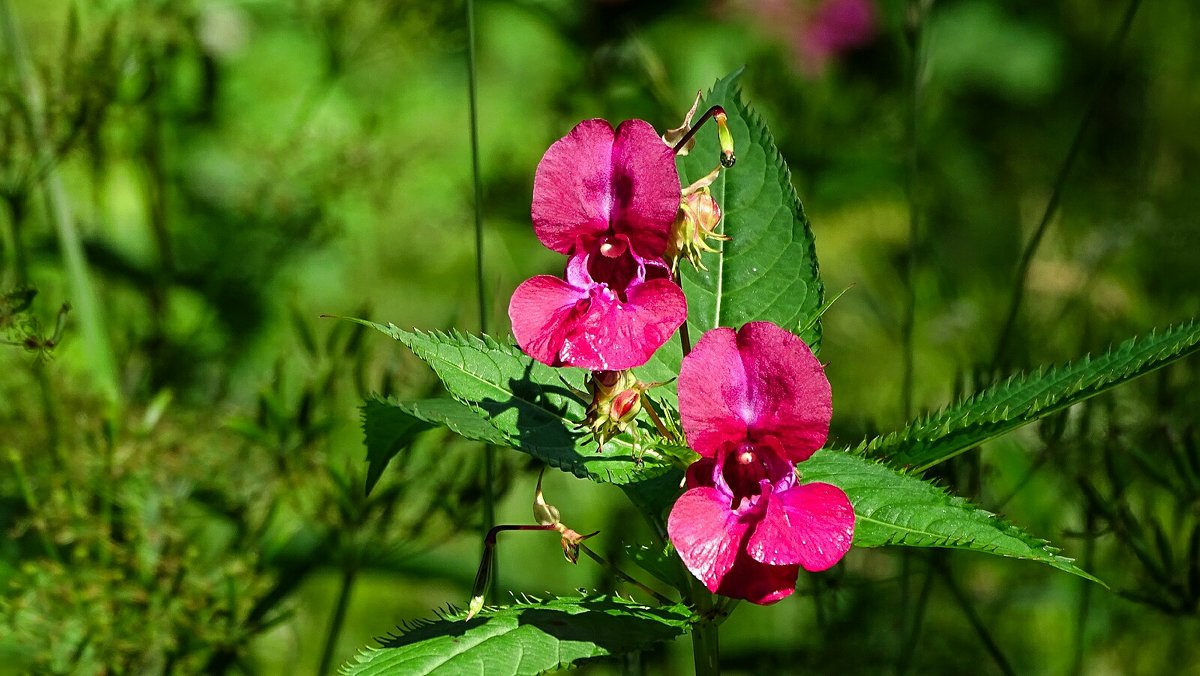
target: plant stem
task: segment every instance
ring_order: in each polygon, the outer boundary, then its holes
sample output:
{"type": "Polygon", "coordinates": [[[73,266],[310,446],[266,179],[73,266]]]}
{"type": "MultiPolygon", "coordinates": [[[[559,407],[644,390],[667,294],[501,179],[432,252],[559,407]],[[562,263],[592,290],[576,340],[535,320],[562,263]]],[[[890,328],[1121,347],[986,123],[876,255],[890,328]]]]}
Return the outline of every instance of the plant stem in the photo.
{"type": "Polygon", "coordinates": [[[37,383],[42,406],[43,418],[43,423],[46,427],[47,441],[50,457],[56,471],[64,471],[68,466],[63,454],[58,406],[53,387],[47,369],[45,361],[39,358],[34,363],[31,368],[37,383]]]}
{"type": "MultiPolygon", "coordinates": [[[[30,484],[22,462],[21,456],[16,449],[9,447],[6,450],[8,459],[13,468],[13,476],[16,481],[20,494],[24,501],[27,510],[32,514],[37,515],[43,513],[30,484]]],[[[49,534],[47,533],[43,524],[35,520],[33,526],[48,558],[61,565],[63,561],[49,534]]]]}
{"type": "Polygon", "coordinates": [[[904,35],[909,54],[909,72],[906,124],[906,158],[905,187],[909,216],[908,239],[904,273],[906,295],[901,325],[902,361],[901,407],[904,421],[912,417],[915,367],[915,352],[914,339],[917,298],[916,279],[919,264],[920,230],[920,208],[918,196],[919,158],[918,115],[924,56],[923,30],[926,16],[932,4],[932,0],[909,0],[907,7],[908,17],[904,35]]]}
{"type": "MultiPolygon", "coordinates": [[[[1083,669],[1087,642],[1086,638],[1087,622],[1090,612],[1093,583],[1087,580],[1079,579],[1080,594],[1076,614],[1073,641],[1072,667],[1069,673],[1073,676],[1078,676],[1083,673],[1083,669]]],[[[1086,539],[1084,545],[1084,550],[1080,563],[1086,570],[1091,570],[1094,558],[1095,546],[1096,514],[1090,507],[1085,506],[1086,513],[1084,530],[1086,539]]]]}
{"type": "Polygon", "coordinates": [[[900,676],[908,672],[922,628],[927,607],[932,588],[933,575],[934,571],[931,566],[926,572],[917,600],[916,607],[911,614],[905,613],[902,617],[907,627],[901,646],[901,653],[897,663],[896,673],[900,676]]]}
{"type": "Polygon", "coordinates": [[[724,116],[725,114],[723,107],[714,105],[704,112],[691,128],[685,133],[675,145],[671,151],[676,154],[685,148],[688,143],[696,134],[701,127],[711,118],[718,114],[724,116]]]}
{"type": "Polygon", "coordinates": [[[720,673],[719,655],[719,636],[717,624],[710,620],[704,620],[693,627],[691,634],[696,676],[705,676],[716,675],[720,673]]]}
{"type": "MultiPolygon", "coordinates": [[[[682,356],[685,357],[691,352],[692,346],[688,323],[686,320],[680,326],[678,335],[679,335],[682,356]]],[[[674,283],[682,289],[682,271],[677,269],[674,275],[674,283]]],[[[722,253],[719,255],[724,255],[723,250],[723,242],[722,244],[722,253]]]]}
{"type": "MultiPolygon", "coordinates": [[[[477,96],[477,74],[474,0],[467,0],[465,7],[468,37],[467,53],[470,139],[472,167],[475,261],[475,280],[480,331],[486,334],[488,330],[488,320],[484,277],[483,254],[482,180],[480,166],[477,96]]],[[[495,524],[496,448],[487,444],[484,449],[484,477],[481,530],[485,535],[495,524]]],[[[486,596],[490,598],[494,596],[498,569],[494,564],[491,569],[492,574],[486,596]]],[[[485,546],[485,556],[495,556],[485,546]]]]}
{"type": "MultiPolygon", "coordinates": [[[[921,78],[923,67],[923,31],[925,15],[931,3],[920,0],[910,0],[907,4],[907,22],[903,35],[909,58],[909,65],[905,140],[906,148],[905,188],[909,216],[908,241],[905,260],[904,277],[906,295],[901,322],[902,375],[901,388],[901,416],[906,421],[912,418],[915,374],[915,319],[917,302],[916,275],[919,262],[918,253],[920,226],[917,187],[919,171],[919,154],[918,117],[921,78]]],[[[914,641],[920,628],[928,592],[928,582],[922,590],[923,598],[916,611],[921,614],[913,618],[911,607],[909,575],[912,553],[906,551],[902,554],[904,573],[901,591],[900,617],[902,625],[914,622],[909,628],[914,641]]],[[[899,674],[904,672],[911,657],[911,645],[905,644],[898,665],[899,674]]]]}
{"type": "Polygon", "coordinates": [[[697,579],[691,577],[691,600],[696,612],[700,615],[700,619],[692,628],[691,633],[695,671],[696,676],[712,676],[720,673],[719,640],[718,619],[715,615],[716,605],[714,597],[697,579]]]}
{"type": "Polygon", "coordinates": [[[1024,295],[1027,278],[1032,261],[1057,210],[1068,177],[1081,149],[1084,136],[1099,107],[1099,102],[1117,62],[1118,56],[1142,1],[1130,0],[1118,29],[1106,50],[1108,57],[1088,104],[1072,139],[1066,156],[1055,179],[1050,196],[1037,227],[1022,252],[1018,261],[1008,309],[995,349],[992,362],[994,366],[1002,366],[1024,295]]]}
{"type": "Polygon", "coordinates": [[[478,310],[478,321],[481,331],[486,333],[488,329],[488,321],[485,291],[483,255],[482,180],[480,166],[477,96],[477,86],[475,40],[474,0],[467,0],[466,5],[468,36],[468,82],[471,156],[474,210],[475,282],[476,286],[478,310]]]}
{"type": "Polygon", "coordinates": [[[660,603],[666,605],[674,603],[672,600],[659,593],[647,585],[639,581],[583,544],[578,545],[582,552],[594,561],[612,571],[615,576],[637,587],[660,603]]]}
{"type": "Polygon", "coordinates": [[[937,569],[945,584],[980,639],[1002,673],[1010,676],[1015,673],[1006,657],[997,644],[968,597],[954,578],[948,566],[944,561],[937,564],[937,569]]]}
{"type": "Polygon", "coordinates": [[[44,193],[47,215],[57,233],[60,250],[67,271],[74,304],[78,309],[81,321],[84,347],[89,353],[88,357],[98,384],[110,407],[110,417],[115,419],[120,407],[118,371],[105,328],[102,310],[89,274],[81,241],[75,225],[60,174],[54,166],[54,145],[48,137],[45,127],[43,98],[9,0],[0,0],[0,36],[7,45],[21,91],[20,107],[25,116],[39,164],[48,167],[44,177],[44,193]]]}
{"type": "Polygon", "coordinates": [[[25,249],[21,235],[22,225],[27,206],[27,193],[15,191],[4,195],[4,200],[9,209],[12,256],[12,264],[15,271],[15,282],[13,286],[18,288],[28,285],[29,281],[28,268],[28,255],[25,249]]]}
{"type": "Polygon", "coordinates": [[[332,661],[336,646],[344,621],[356,577],[356,570],[352,567],[346,567],[342,573],[339,591],[335,606],[330,621],[322,653],[318,674],[328,674],[332,665],[332,661]]]}

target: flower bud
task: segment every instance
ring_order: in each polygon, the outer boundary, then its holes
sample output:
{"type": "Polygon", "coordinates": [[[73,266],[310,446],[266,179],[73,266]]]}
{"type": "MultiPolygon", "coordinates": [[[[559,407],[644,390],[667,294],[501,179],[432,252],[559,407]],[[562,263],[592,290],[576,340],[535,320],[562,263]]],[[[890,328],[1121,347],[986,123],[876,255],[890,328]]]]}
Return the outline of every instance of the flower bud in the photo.
{"type": "Polygon", "coordinates": [[[539,525],[548,526],[556,525],[560,523],[560,512],[555,506],[547,503],[544,498],[542,490],[542,480],[544,473],[544,468],[542,472],[539,476],[535,490],[535,496],[533,504],[533,512],[535,520],[539,525]]]}
{"type": "Polygon", "coordinates": [[[641,395],[647,387],[638,381],[631,371],[594,371],[588,381],[588,389],[593,399],[588,407],[584,424],[592,433],[602,451],[604,443],[616,435],[636,428],[634,421],[642,409],[641,395]]]}
{"type": "Polygon", "coordinates": [[[733,138],[728,126],[726,114],[722,111],[714,115],[718,128],[718,137],[722,154],[720,160],[721,165],[726,168],[734,166],[736,159],[734,152],[734,145],[733,138]]]}
{"type": "Polygon", "coordinates": [[[564,555],[567,561],[573,564],[577,563],[580,546],[583,541],[598,534],[598,531],[582,535],[571,529],[564,526],[560,530],[561,539],[560,542],[564,555]]]}
{"type": "Polygon", "coordinates": [[[706,240],[713,239],[726,241],[730,238],[715,231],[721,220],[722,212],[716,201],[712,196],[708,186],[713,182],[719,173],[720,169],[714,171],[682,191],[681,206],[672,233],[672,237],[668,244],[667,256],[672,259],[672,273],[676,270],[680,258],[685,258],[699,269],[706,269],[701,260],[702,253],[707,252],[714,253],[718,250],[710,246],[706,240]]]}

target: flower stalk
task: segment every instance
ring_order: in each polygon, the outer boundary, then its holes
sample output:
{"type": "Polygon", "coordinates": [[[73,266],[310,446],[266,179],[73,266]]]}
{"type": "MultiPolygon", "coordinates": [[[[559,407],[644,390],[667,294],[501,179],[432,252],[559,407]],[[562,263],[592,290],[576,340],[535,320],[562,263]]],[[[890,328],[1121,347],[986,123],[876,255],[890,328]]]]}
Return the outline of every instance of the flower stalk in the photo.
{"type": "Polygon", "coordinates": [[[723,107],[714,105],[707,110],[701,117],[676,143],[672,149],[675,154],[685,154],[698,130],[710,119],[714,120],[718,126],[718,136],[721,148],[721,154],[719,159],[721,166],[728,168],[734,166],[736,159],[734,152],[732,135],[728,128],[727,117],[723,107]]]}

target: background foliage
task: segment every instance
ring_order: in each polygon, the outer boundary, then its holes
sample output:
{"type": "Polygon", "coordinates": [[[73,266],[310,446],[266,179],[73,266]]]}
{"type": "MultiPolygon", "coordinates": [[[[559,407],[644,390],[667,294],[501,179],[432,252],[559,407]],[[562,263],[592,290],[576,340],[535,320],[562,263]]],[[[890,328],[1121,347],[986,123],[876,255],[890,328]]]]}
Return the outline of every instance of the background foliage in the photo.
{"type": "MultiPolygon", "coordinates": [[[[100,2],[0,0],[8,31],[0,32],[0,471],[0,669],[41,672],[328,672],[370,637],[466,596],[477,560],[482,454],[477,446],[434,432],[394,459],[368,498],[361,491],[368,469],[356,407],[368,393],[434,398],[433,375],[394,341],[318,314],[370,316],[399,326],[475,330],[464,10],[460,3],[111,0],[100,2]],[[87,265],[72,265],[70,224],[87,265]],[[72,304],[56,338],[62,303],[72,304]]],[[[771,127],[813,227],[829,296],[853,285],[825,316],[821,352],[835,391],[834,445],[848,446],[1018,370],[1102,351],[1126,337],[1197,315],[1200,73],[1200,9],[1187,0],[1166,0],[1139,7],[1123,50],[1111,46],[1128,5],[1113,1],[908,3],[923,20],[916,43],[902,3],[878,3],[874,37],[820,66],[798,45],[807,17],[770,15],[780,3],[480,0],[477,14],[489,325],[507,328],[507,296],[520,280],[560,264],[536,244],[527,220],[533,168],[544,149],[579,119],[644,117],[660,128],[675,124],[696,91],[745,63],[744,94],[771,127]],[[1003,342],[1018,258],[1042,216],[1076,130],[1096,100],[1050,227],[1028,269],[1021,310],[1003,342]],[[905,385],[905,316],[913,312],[911,389],[905,385]]],[[[721,629],[728,669],[950,672],[966,662],[996,673],[1157,673],[1196,663],[1200,588],[1200,438],[1196,363],[1187,359],[1121,389],[1084,402],[935,469],[947,487],[1057,543],[1112,590],[1026,562],[962,554],[856,550],[830,575],[801,578],[799,598],[770,608],[744,607],[721,629]]],[[[533,594],[622,589],[594,565],[563,565],[554,537],[501,540],[499,588],[533,594]]],[[[574,527],[602,530],[594,546],[618,559],[622,540],[651,541],[618,490],[547,475],[546,492],[574,527]]],[[[533,477],[526,457],[502,453],[500,521],[526,522],[533,477]]],[[[639,658],[650,673],[687,669],[687,646],[670,646],[639,658]]]]}

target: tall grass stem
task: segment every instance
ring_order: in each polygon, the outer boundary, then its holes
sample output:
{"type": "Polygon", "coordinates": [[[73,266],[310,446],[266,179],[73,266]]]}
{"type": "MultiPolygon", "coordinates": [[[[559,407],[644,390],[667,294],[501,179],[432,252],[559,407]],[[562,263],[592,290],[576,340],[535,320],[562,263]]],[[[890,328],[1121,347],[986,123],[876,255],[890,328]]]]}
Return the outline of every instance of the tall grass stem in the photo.
{"type": "MultiPolygon", "coordinates": [[[[6,45],[20,89],[19,106],[25,116],[39,165],[47,167],[43,180],[46,213],[57,236],[61,255],[68,274],[72,305],[76,307],[81,324],[83,346],[98,386],[110,407],[119,410],[119,379],[116,363],[107,334],[102,310],[88,270],[86,259],[62,179],[55,163],[54,146],[45,127],[45,103],[28,52],[9,0],[0,0],[0,37],[6,45]]],[[[109,413],[115,418],[116,410],[109,413]]]]}
{"type": "Polygon", "coordinates": [[[356,570],[351,567],[346,567],[342,572],[337,600],[327,633],[322,651],[318,674],[327,674],[331,673],[332,662],[337,643],[345,618],[356,578],[356,570]]]}
{"type": "MultiPolygon", "coordinates": [[[[474,0],[467,0],[465,7],[468,32],[468,47],[467,51],[470,141],[472,166],[475,260],[475,277],[478,311],[478,321],[481,332],[488,333],[488,308],[484,278],[483,198],[482,179],[480,166],[477,82],[475,11],[474,0]]],[[[495,525],[496,448],[489,445],[485,447],[484,470],[483,511],[481,529],[484,535],[495,525]]],[[[486,596],[492,597],[497,577],[497,567],[493,565],[493,574],[486,596]]],[[[494,556],[493,552],[485,552],[485,556],[494,556]]]]}
{"type": "Polygon", "coordinates": [[[1130,0],[1119,26],[1106,50],[1107,58],[1090,99],[1072,139],[1065,158],[1058,171],[1048,200],[1037,226],[1021,253],[1016,267],[1008,309],[996,344],[992,360],[993,368],[1007,366],[1004,362],[1023,300],[1028,276],[1032,262],[1057,211],[1068,178],[1081,150],[1084,138],[1097,112],[1105,87],[1115,68],[1120,53],[1142,1],[1130,0]]]}
{"type": "Polygon", "coordinates": [[[919,264],[919,250],[921,246],[919,184],[920,159],[918,125],[922,79],[924,70],[924,29],[925,19],[932,4],[931,0],[909,0],[907,7],[908,14],[905,29],[905,41],[909,55],[909,77],[908,81],[905,141],[905,192],[908,205],[908,240],[904,271],[904,282],[906,294],[901,327],[902,359],[901,409],[904,420],[911,418],[913,410],[913,396],[915,373],[915,349],[914,340],[917,304],[917,275],[919,264]]]}

